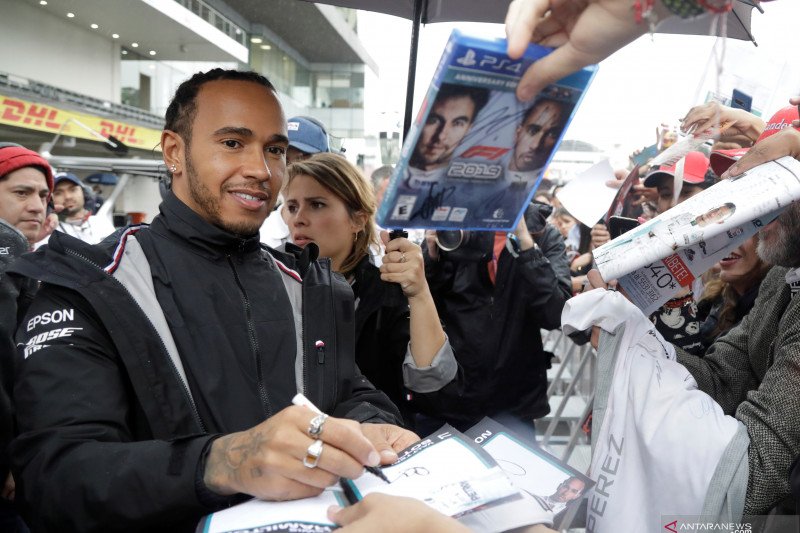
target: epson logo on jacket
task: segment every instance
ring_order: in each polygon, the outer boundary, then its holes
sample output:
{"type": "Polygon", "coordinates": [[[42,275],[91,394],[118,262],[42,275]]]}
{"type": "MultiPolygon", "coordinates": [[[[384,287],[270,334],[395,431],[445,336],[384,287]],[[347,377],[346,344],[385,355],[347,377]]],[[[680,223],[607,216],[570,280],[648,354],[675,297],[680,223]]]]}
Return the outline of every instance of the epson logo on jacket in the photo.
{"type": "Polygon", "coordinates": [[[66,321],[74,321],[74,309],[66,309],[61,309],[47,312],[37,315],[30,319],[27,324],[27,331],[30,332],[38,325],[54,324],[66,321]]]}

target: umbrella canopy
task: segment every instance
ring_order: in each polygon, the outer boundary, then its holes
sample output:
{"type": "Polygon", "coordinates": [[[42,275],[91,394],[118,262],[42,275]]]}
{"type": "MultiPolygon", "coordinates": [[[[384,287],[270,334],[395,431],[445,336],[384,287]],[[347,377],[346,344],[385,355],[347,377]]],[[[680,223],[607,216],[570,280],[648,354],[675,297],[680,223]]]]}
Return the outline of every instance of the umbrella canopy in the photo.
{"type": "MultiPolygon", "coordinates": [[[[377,12],[414,20],[415,7],[420,9],[421,24],[441,22],[476,22],[499,23],[504,22],[510,0],[496,0],[492,1],[480,0],[322,0],[315,2],[356,9],[377,12]]],[[[753,40],[750,31],[751,12],[753,7],[758,7],[750,0],[735,0],[733,11],[728,14],[728,37],[744,40],[753,40]]],[[[686,20],[675,18],[665,21],[657,27],[656,32],[667,33],[709,35],[712,17],[708,14],[694,19],[686,20]]]]}
{"type": "Polygon", "coordinates": [[[421,7],[421,23],[452,22],[458,21],[467,22],[485,22],[496,23],[503,22],[511,0],[368,0],[324,0],[316,3],[321,3],[362,10],[382,13],[413,20],[416,7],[421,7]]]}
{"type": "MultiPolygon", "coordinates": [[[[412,20],[412,31],[404,123],[404,138],[407,133],[411,123],[420,24],[443,22],[476,22],[499,23],[503,22],[511,0],[322,0],[314,3],[320,3],[387,14],[412,20]]],[[[727,37],[751,41],[756,44],[750,30],[752,7],[758,7],[757,0],[735,0],[733,10],[727,14],[727,37]]],[[[674,17],[661,23],[656,29],[657,32],[678,34],[711,35],[711,15],[707,14],[690,20],[683,20],[674,17]]]]}
{"type": "MultiPolygon", "coordinates": [[[[733,10],[727,14],[727,37],[742,40],[748,40],[757,44],[750,30],[751,24],[752,9],[758,6],[747,1],[741,0],[735,0],[733,6],[733,10]]],[[[686,20],[675,17],[664,21],[656,27],[657,32],[662,33],[696,35],[710,35],[712,15],[708,14],[696,18],[686,20]]],[[[719,27],[716,35],[719,36],[719,27]]]]}

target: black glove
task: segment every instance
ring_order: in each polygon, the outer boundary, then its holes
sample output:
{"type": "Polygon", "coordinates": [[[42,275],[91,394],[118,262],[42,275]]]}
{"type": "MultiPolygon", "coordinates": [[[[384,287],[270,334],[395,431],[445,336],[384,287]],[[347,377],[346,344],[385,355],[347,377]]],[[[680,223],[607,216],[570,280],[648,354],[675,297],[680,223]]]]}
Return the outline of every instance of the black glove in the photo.
{"type": "Polygon", "coordinates": [[[29,251],[29,244],[25,236],[15,227],[9,224],[4,220],[0,218],[0,245],[3,249],[0,255],[0,273],[5,272],[6,267],[10,265],[17,257],[29,251]]]}
{"type": "Polygon", "coordinates": [[[529,205],[525,213],[525,221],[528,231],[533,234],[539,234],[544,230],[547,223],[547,220],[553,212],[553,206],[548,204],[533,201],[529,205]]]}

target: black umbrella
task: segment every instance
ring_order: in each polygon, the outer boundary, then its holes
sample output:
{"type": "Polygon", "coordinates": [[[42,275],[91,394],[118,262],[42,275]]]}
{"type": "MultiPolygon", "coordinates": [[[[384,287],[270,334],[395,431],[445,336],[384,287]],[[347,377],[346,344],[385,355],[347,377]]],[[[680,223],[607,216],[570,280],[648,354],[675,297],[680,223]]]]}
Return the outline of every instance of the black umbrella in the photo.
{"type": "MultiPolygon", "coordinates": [[[[511,0],[323,0],[314,3],[320,3],[393,15],[411,20],[412,24],[407,89],[404,122],[404,138],[411,124],[420,24],[439,22],[476,22],[499,23],[503,22],[511,0]]],[[[753,6],[763,13],[757,0],[736,0],[732,11],[727,14],[727,37],[751,41],[756,44],[750,30],[751,14],[753,6]]],[[[709,35],[711,24],[711,15],[704,15],[690,20],[672,19],[665,21],[656,28],[656,32],[667,33],[709,35]]]]}

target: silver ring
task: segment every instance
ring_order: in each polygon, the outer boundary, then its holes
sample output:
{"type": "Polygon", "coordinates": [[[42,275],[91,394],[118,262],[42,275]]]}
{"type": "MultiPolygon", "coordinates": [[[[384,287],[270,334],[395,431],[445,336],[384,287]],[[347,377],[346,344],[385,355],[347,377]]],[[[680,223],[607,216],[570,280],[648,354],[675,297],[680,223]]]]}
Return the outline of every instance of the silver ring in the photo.
{"type": "Polygon", "coordinates": [[[304,466],[308,468],[316,468],[321,455],[322,454],[323,442],[321,439],[317,439],[307,448],[306,455],[303,461],[304,466]]]}
{"type": "Polygon", "coordinates": [[[321,435],[323,428],[325,422],[328,417],[325,413],[316,415],[310,422],[307,431],[308,435],[312,438],[317,439],[321,435]]]}

